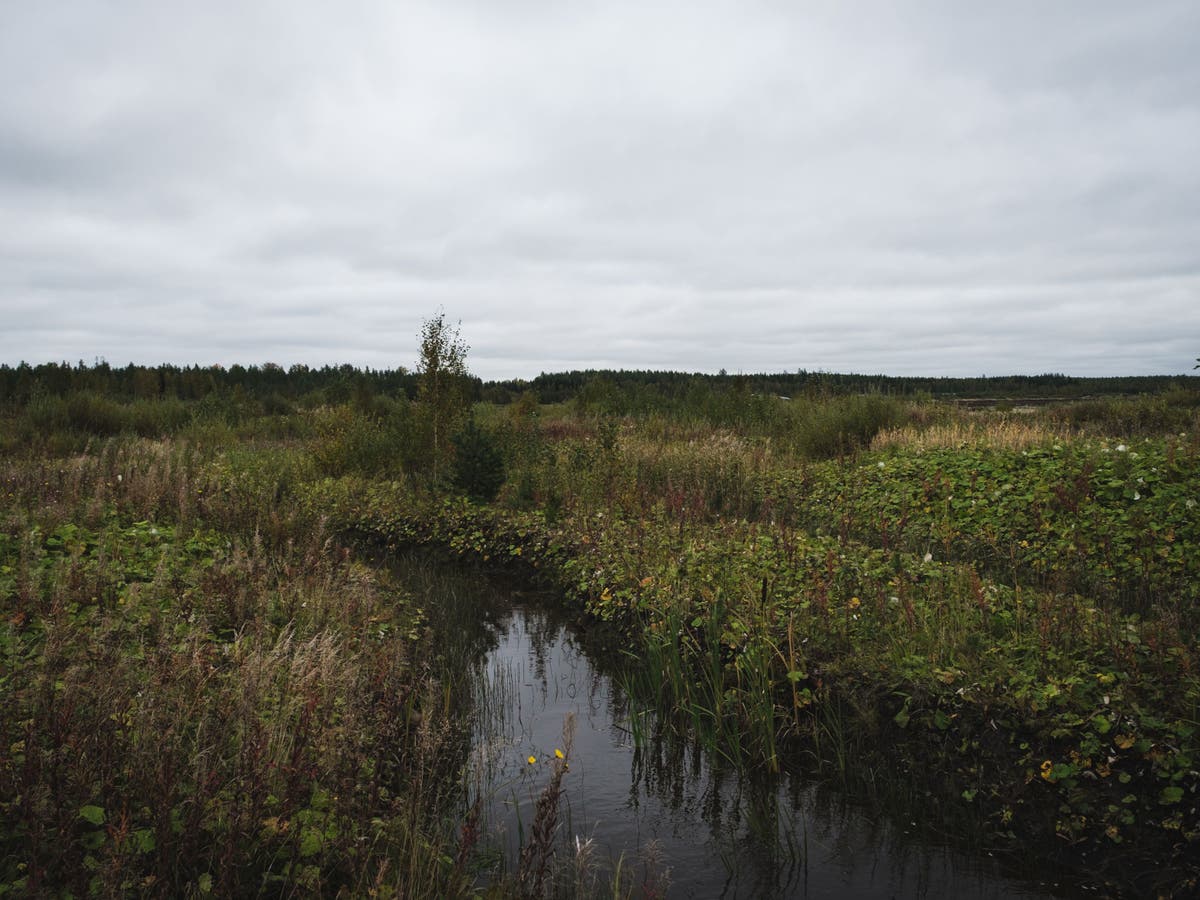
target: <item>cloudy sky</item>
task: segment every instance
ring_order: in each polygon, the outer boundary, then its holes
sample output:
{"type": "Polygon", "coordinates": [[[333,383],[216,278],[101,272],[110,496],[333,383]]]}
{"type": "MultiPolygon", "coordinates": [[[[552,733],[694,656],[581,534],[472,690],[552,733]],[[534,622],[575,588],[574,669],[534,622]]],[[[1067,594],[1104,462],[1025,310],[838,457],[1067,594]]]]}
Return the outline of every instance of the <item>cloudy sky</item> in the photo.
{"type": "Polygon", "coordinates": [[[1200,2],[1174,2],[656,2],[516,0],[417,2],[44,2],[0,0],[0,363],[71,361],[413,365],[421,322],[442,308],[470,344],[469,367],[487,379],[593,367],[959,375],[1059,372],[1082,375],[1191,372],[1200,338],[1200,2]]]}

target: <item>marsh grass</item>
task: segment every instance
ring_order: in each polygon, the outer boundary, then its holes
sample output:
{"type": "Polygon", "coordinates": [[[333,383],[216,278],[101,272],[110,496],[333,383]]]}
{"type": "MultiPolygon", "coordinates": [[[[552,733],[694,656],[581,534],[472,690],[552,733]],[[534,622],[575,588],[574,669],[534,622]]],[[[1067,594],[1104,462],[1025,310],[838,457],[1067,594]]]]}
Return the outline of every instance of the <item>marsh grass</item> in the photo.
{"type": "Polygon", "coordinates": [[[0,477],[6,501],[0,544],[0,595],[3,599],[0,670],[7,698],[0,713],[0,800],[6,825],[0,832],[0,884],[23,893],[285,895],[297,890],[443,897],[463,891],[467,881],[443,860],[452,855],[458,787],[447,761],[466,752],[436,669],[422,650],[424,624],[412,597],[366,566],[317,524],[287,511],[279,482],[258,486],[260,503],[249,501],[250,487],[215,480],[209,462],[187,447],[118,441],[87,457],[40,463],[6,462],[0,477]]]}
{"type": "MultiPolygon", "coordinates": [[[[492,558],[519,560],[557,583],[592,616],[626,629],[647,665],[645,683],[626,685],[654,714],[736,765],[761,765],[802,752],[835,779],[887,794],[898,770],[906,773],[918,802],[964,803],[1002,841],[1007,834],[1097,852],[1108,845],[1155,847],[1166,879],[1181,877],[1197,827],[1187,804],[1200,687],[1185,577],[1190,557],[1174,548],[1197,539],[1182,514],[1196,477],[1194,440],[1170,438],[1133,445],[1073,441],[1030,448],[895,448],[879,455],[781,467],[777,456],[757,473],[696,444],[671,447],[659,481],[646,478],[655,440],[635,423],[618,431],[610,450],[570,438],[554,449],[561,506],[552,520],[535,510],[499,511],[441,504],[436,526],[422,513],[422,534],[492,558]],[[762,481],[739,513],[715,510],[713,482],[698,461],[762,481]],[[1159,509],[1160,528],[1134,526],[1130,510],[1142,519],[1159,509]],[[570,479],[561,476],[572,454],[582,461],[570,479]],[[1097,569],[1086,554],[1101,554],[1112,566],[1097,569]],[[1145,599],[1126,599],[1124,579],[1145,599]],[[700,499],[672,504],[667,485],[680,496],[700,499]],[[649,459],[640,472],[625,460],[649,459]],[[696,452],[694,468],[678,461],[696,452]]],[[[727,441],[728,457],[763,454],[763,444],[727,441]]],[[[644,718],[635,709],[630,729],[645,740],[644,718]]]]}
{"type": "MultiPolygon", "coordinates": [[[[60,870],[76,890],[144,883],[148,893],[223,887],[374,885],[461,886],[456,826],[445,828],[446,764],[464,751],[448,720],[459,711],[454,674],[477,644],[446,645],[441,662],[425,654],[424,627],[443,632],[457,614],[431,609],[427,620],[342,543],[345,532],[376,535],[384,544],[426,542],[492,562],[505,560],[559,588],[591,617],[626,629],[654,675],[642,696],[732,760],[768,765],[807,742],[834,772],[862,770],[868,743],[892,741],[907,754],[941,760],[1001,833],[1054,833],[1066,845],[1145,841],[1161,859],[1186,860],[1200,831],[1192,805],[1198,712],[1195,495],[1200,447],[1194,428],[1163,438],[1160,428],[1195,422],[1191,396],[1020,414],[968,413],[872,397],[829,405],[730,395],[702,414],[654,410],[619,417],[566,409],[496,425],[510,479],[493,506],[447,500],[392,455],[400,444],[379,438],[381,417],[399,421],[399,408],[320,407],[256,420],[231,399],[213,399],[171,438],[110,437],[109,407],[78,400],[77,429],[49,406],[22,414],[44,417],[0,460],[4,673],[15,701],[4,710],[2,746],[23,748],[8,759],[0,802],[25,804],[4,839],[3,879],[44,886],[60,870]],[[149,767],[145,777],[124,770],[116,751],[149,767]],[[1139,434],[1137,445],[1077,436],[1139,434]],[[161,775],[150,737],[164,734],[161,775]]],[[[394,432],[420,446],[418,422],[394,432]]]]}
{"type": "Polygon", "coordinates": [[[870,443],[871,451],[900,450],[917,452],[935,448],[948,449],[972,447],[996,450],[1020,451],[1074,439],[1078,433],[1066,423],[1033,418],[1020,414],[984,413],[960,413],[953,420],[924,426],[909,425],[881,430],[870,443]]]}

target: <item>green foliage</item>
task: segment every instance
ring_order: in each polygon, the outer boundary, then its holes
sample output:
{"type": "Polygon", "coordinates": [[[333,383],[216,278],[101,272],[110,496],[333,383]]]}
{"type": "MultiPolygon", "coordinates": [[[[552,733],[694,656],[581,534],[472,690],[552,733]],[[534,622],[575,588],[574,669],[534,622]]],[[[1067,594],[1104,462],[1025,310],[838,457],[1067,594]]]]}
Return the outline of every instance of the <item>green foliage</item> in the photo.
{"type": "Polygon", "coordinates": [[[542,430],[562,436],[519,460],[513,482],[529,502],[509,510],[419,498],[381,486],[347,485],[344,505],[329,484],[319,494],[347,514],[347,523],[398,542],[431,542],[486,560],[532,567],[592,616],[624,627],[648,666],[661,713],[728,752],[771,767],[785,750],[780,736],[799,735],[843,775],[887,746],[885,766],[909,766],[915,779],[932,767],[947,774],[943,789],[1025,841],[1053,839],[1171,859],[1160,871],[1177,873],[1200,838],[1200,820],[1185,800],[1197,793],[1195,711],[1200,693],[1194,562],[1200,552],[1193,511],[1200,502],[1200,455],[1193,440],[1079,443],[1020,452],[964,448],[882,455],[793,467],[773,462],[762,445],[714,433],[655,434],[658,421],[613,430],[543,421],[542,430]],[[743,496],[722,507],[734,484],[743,496]]]}
{"type": "Polygon", "coordinates": [[[99,394],[83,392],[69,395],[66,399],[39,394],[29,402],[14,428],[24,444],[43,448],[48,441],[57,440],[60,447],[81,448],[89,438],[133,434],[150,438],[164,437],[178,432],[193,420],[193,411],[180,400],[137,400],[127,403],[121,403],[99,394]]]}
{"type": "MultiPolygon", "coordinates": [[[[620,627],[651,673],[646,692],[664,716],[734,759],[771,768],[801,748],[843,778],[876,758],[933,797],[963,805],[1029,845],[1066,844],[1154,860],[1156,872],[1187,870],[1200,838],[1197,804],[1200,598],[1200,440],[1188,435],[974,445],[969,439],[997,419],[881,396],[763,395],[752,378],[680,383],[673,393],[606,375],[581,406],[484,405],[453,440],[457,486],[481,503],[439,493],[432,469],[437,405],[341,372],[346,402],[330,408],[321,397],[265,418],[251,395],[216,391],[180,404],[190,418],[171,441],[138,440],[133,407],[173,414],[147,379],[132,402],[42,394],[16,413],[24,431],[10,447],[87,451],[68,460],[0,458],[0,684],[8,701],[0,713],[0,823],[0,870],[0,883],[17,884],[16,862],[36,844],[43,888],[50,871],[130,872],[163,879],[163,859],[185,860],[162,892],[367,892],[383,854],[406,856],[434,896],[456,873],[441,824],[396,813],[423,809],[439,776],[419,765],[428,753],[458,765],[452,743],[422,746],[406,723],[425,691],[417,610],[339,548],[335,534],[372,535],[385,545],[434,544],[490,564],[504,563],[554,586],[587,617],[620,627]],[[931,423],[967,424],[949,446],[908,446],[889,431],[886,453],[864,451],[881,428],[916,434],[931,423]]],[[[1172,428],[1193,397],[1185,392],[1082,408],[1074,428],[1172,428]]],[[[125,891],[117,874],[103,875],[108,892],[125,891]]],[[[55,884],[82,894],[87,883],[55,884]]]]}
{"type": "Polygon", "coordinates": [[[444,313],[440,312],[437,316],[425,321],[420,335],[419,356],[417,371],[419,379],[418,399],[424,409],[431,428],[432,448],[432,462],[435,480],[443,456],[448,453],[447,436],[452,435],[469,410],[471,386],[465,360],[468,347],[461,338],[458,327],[451,327],[446,323],[444,313]]]}
{"type": "Polygon", "coordinates": [[[1132,398],[1110,398],[1083,400],[1055,407],[1050,412],[1051,417],[1072,427],[1092,434],[1110,437],[1139,438],[1149,436],[1162,436],[1194,431],[1200,423],[1200,389],[1176,388],[1155,395],[1132,398]]]}
{"type": "Polygon", "coordinates": [[[69,396],[66,406],[66,415],[68,427],[78,432],[98,436],[112,436],[118,434],[124,429],[126,422],[121,405],[105,397],[89,393],[81,393],[69,396]]]}
{"type": "Polygon", "coordinates": [[[283,396],[277,392],[272,392],[265,397],[262,402],[262,406],[264,414],[270,416],[281,416],[293,414],[295,410],[293,404],[283,396]]]}
{"type": "Polygon", "coordinates": [[[869,395],[829,399],[822,401],[792,401],[802,406],[794,433],[797,447],[804,456],[810,459],[825,459],[849,454],[869,446],[871,441],[882,429],[897,426],[904,417],[901,405],[893,399],[869,395]]]}
{"type": "Polygon", "coordinates": [[[442,773],[463,763],[463,736],[446,717],[440,689],[431,683],[422,613],[382,570],[368,569],[312,524],[274,540],[256,526],[246,537],[175,523],[198,502],[209,513],[228,510],[234,493],[257,497],[261,516],[285,516],[293,479],[303,477],[304,462],[280,454],[257,461],[245,447],[215,463],[216,488],[205,480],[202,461],[170,456],[165,467],[147,459],[138,445],[107,445],[100,456],[56,467],[27,463],[0,468],[0,483],[13,505],[0,526],[0,692],[0,893],[41,896],[330,894],[442,897],[466,893],[466,877],[454,863],[455,835],[444,819],[458,796],[442,773]],[[170,496],[174,521],[124,518],[116,509],[143,509],[170,496]],[[270,471],[287,471],[272,485],[270,471]]]}
{"type": "Polygon", "coordinates": [[[311,447],[313,456],[320,473],[331,476],[358,474],[387,478],[408,476],[425,471],[429,467],[432,435],[428,408],[404,400],[394,401],[376,397],[366,413],[350,405],[322,409],[311,416],[317,436],[311,447]]]}
{"type": "Polygon", "coordinates": [[[389,477],[399,473],[401,460],[392,431],[384,422],[358,414],[349,406],[340,406],[320,413],[317,418],[318,439],[313,446],[313,457],[319,470],[324,474],[335,476],[352,473],[389,477]]]}
{"type": "Polygon", "coordinates": [[[723,386],[692,382],[685,392],[666,395],[642,384],[621,388],[607,377],[598,376],[586,381],[576,397],[575,409],[579,416],[598,417],[630,416],[649,422],[661,417],[672,421],[732,429],[742,436],[770,438],[790,446],[807,458],[820,459],[846,455],[866,447],[880,430],[900,424],[907,418],[907,407],[898,400],[880,395],[815,397],[803,396],[791,399],[749,391],[747,380],[723,386]]]}
{"type": "Polygon", "coordinates": [[[451,438],[454,448],[454,485],[472,499],[487,503],[494,500],[505,481],[505,472],[503,459],[495,442],[488,433],[479,428],[474,421],[470,419],[464,429],[451,438]]]}
{"type": "Polygon", "coordinates": [[[795,472],[775,472],[759,481],[764,503],[777,516],[820,533],[847,535],[889,549],[974,561],[981,571],[1010,582],[1087,595],[1143,612],[1161,603],[1193,622],[1200,599],[1200,521],[1193,513],[1200,501],[1200,443],[1193,439],[1171,438],[1128,444],[1120,442],[1076,443],[1018,452],[964,448],[889,455],[846,466],[827,464],[795,472]]]}

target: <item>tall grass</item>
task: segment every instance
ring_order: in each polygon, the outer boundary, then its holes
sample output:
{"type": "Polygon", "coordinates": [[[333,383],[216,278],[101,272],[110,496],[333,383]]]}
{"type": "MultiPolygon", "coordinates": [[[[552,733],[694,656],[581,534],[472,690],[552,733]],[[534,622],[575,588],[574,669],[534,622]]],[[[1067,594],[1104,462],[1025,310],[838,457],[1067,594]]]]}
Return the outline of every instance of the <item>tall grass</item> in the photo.
{"type": "Polygon", "coordinates": [[[146,891],[399,889],[420,894],[464,888],[464,859],[444,818],[455,790],[442,767],[462,754],[450,678],[422,652],[425,622],[381,574],[358,567],[332,527],[377,534],[389,543],[422,540],[521,565],[565,590],[589,615],[623,625],[653,672],[646,691],[686,729],[731,758],[771,765],[803,745],[844,774],[859,764],[867,742],[890,741],[953,767],[968,758],[967,791],[1005,826],[1037,818],[1038,793],[1060,835],[1072,841],[1143,838],[1178,859],[1198,832],[1190,805],[1200,689],[1190,586],[1195,439],[1081,445],[1079,430],[1176,428],[1195,409],[1180,397],[1027,414],[963,413],[878,397],[792,400],[731,394],[705,410],[648,407],[606,417],[592,404],[546,416],[480,417],[504,450],[510,479],[492,506],[446,500],[422,473],[420,425],[401,404],[321,408],[277,416],[270,427],[218,399],[170,439],[140,440],[111,406],[76,399],[25,409],[29,440],[0,462],[4,671],[16,699],[4,712],[0,746],[15,747],[0,794],[29,829],[5,831],[2,877],[13,884],[118,890],[152,876],[146,891]],[[169,771],[158,772],[152,735],[160,734],[169,771]],[[118,751],[150,774],[125,769],[118,751]]]}
{"type": "Polygon", "coordinates": [[[295,891],[440,897],[466,892],[468,880],[453,864],[458,790],[453,759],[466,751],[425,647],[422,618],[411,597],[360,563],[315,522],[289,531],[277,513],[278,534],[266,541],[247,504],[204,480],[205,464],[185,449],[127,443],[105,447],[98,456],[52,464],[6,464],[0,481],[7,502],[0,532],[1,674],[7,699],[0,710],[0,798],[0,885],[27,894],[292,895],[295,891]],[[213,531],[211,521],[239,527],[213,531]]]}
{"type": "Polygon", "coordinates": [[[882,430],[871,440],[870,449],[874,451],[894,450],[921,451],[935,448],[950,449],[968,447],[1015,451],[1051,445],[1057,442],[1073,440],[1075,433],[1067,424],[1018,414],[985,413],[962,413],[955,419],[926,426],[909,425],[882,430]]]}

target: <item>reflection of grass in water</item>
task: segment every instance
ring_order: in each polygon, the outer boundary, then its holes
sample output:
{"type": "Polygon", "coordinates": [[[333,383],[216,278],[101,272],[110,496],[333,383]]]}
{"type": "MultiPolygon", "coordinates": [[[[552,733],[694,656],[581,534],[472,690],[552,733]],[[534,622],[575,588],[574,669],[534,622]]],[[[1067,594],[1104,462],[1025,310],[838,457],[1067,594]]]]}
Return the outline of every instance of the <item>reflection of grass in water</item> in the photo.
{"type": "Polygon", "coordinates": [[[614,860],[596,852],[595,844],[576,834],[562,772],[552,769],[549,782],[536,784],[546,769],[518,762],[518,747],[535,735],[534,721],[542,705],[578,699],[586,716],[603,716],[604,728],[629,735],[633,745],[631,787],[675,814],[703,821],[716,840],[734,879],[748,863],[757,870],[764,860],[788,873],[799,865],[799,847],[776,800],[777,780],[754,783],[711,750],[705,751],[690,734],[669,728],[640,701],[629,698],[642,685],[629,661],[589,657],[551,611],[518,608],[511,619],[492,626],[497,638],[487,664],[472,667],[473,750],[468,795],[473,808],[481,808],[481,847],[474,861],[494,886],[510,885],[513,878],[526,893],[537,879],[552,896],[596,895],[602,883],[605,896],[653,895],[668,873],[657,849],[623,849],[614,860]],[[554,820],[550,821],[550,794],[554,797],[554,820]],[[526,704],[531,690],[534,709],[526,704]]]}
{"type": "MultiPolygon", "coordinates": [[[[520,703],[517,667],[511,660],[494,661],[489,672],[481,664],[473,669],[472,692],[472,752],[465,776],[470,807],[479,817],[479,829],[483,835],[491,835],[500,799],[509,794],[515,797],[515,787],[523,778],[523,771],[513,773],[511,757],[517,744],[514,732],[513,706],[520,703]]],[[[490,871],[502,873],[506,862],[502,848],[488,841],[485,845],[487,858],[478,860],[490,871]]]]}
{"type": "MultiPolygon", "coordinates": [[[[674,683],[672,661],[595,651],[594,634],[564,630],[563,617],[550,608],[512,609],[511,599],[476,576],[440,573],[433,567],[416,565],[416,577],[448,602],[440,614],[458,643],[442,653],[445,664],[458,659],[458,708],[470,711],[473,751],[462,778],[464,820],[478,809],[477,836],[463,865],[498,892],[515,889],[520,853],[534,839],[538,797],[546,789],[546,767],[524,765],[518,746],[535,735],[534,719],[543,705],[580,694],[580,714],[628,737],[633,746],[631,795],[651,798],[673,817],[702,822],[737,891],[783,894],[800,889],[810,868],[865,873],[882,862],[901,879],[927,881],[946,856],[928,851],[928,828],[908,828],[905,813],[924,802],[913,790],[893,804],[878,794],[904,792],[881,768],[866,789],[866,800],[874,796],[875,821],[865,820],[859,807],[795,779],[766,778],[746,772],[745,759],[724,757],[714,749],[724,743],[708,707],[717,705],[712,685],[674,683]],[[665,695],[690,697],[681,714],[660,705],[665,695]]],[[[661,862],[649,864],[632,847],[610,857],[576,830],[567,778],[561,785],[553,848],[542,885],[548,896],[650,896],[664,872],[661,862]]],[[[820,710],[815,759],[845,790],[850,773],[876,772],[857,732],[846,728],[846,713],[834,708],[820,710]]],[[[736,719],[721,727],[737,729],[736,719]]],[[[861,783],[852,793],[864,797],[861,783]]],[[[669,654],[669,642],[658,647],[669,654]]]]}
{"type": "MultiPolygon", "coordinates": [[[[555,828],[547,823],[548,801],[535,798],[536,780],[542,767],[525,761],[520,746],[532,740],[534,712],[526,709],[522,687],[529,679],[547,693],[550,656],[546,646],[556,643],[559,627],[548,628],[547,618],[519,608],[507,620],[496,623],[497,647],[515,641],[533,655],[533,673],[526,673],[525,661],[501,654],[472,667],[471,693],[473,749],[469,771],[471,809],[481,811],[481,829],[488,843],[479,857],[480,869],[504,880],[507,866],[527,857],[534,845],[542,845],[555,828]],[[512,818],[517,847],[506,852],[504,822],[512,818]],[[522,815],[522,797],[526,795],[535,812],[528,823],[522,815]]],[[[566,768],[558,769],[559,761],[552,755],[551,785],[559,782],[566,768]]],[[[509,877],[533,879],[532,861],[509,877]]],[[[557,817],[557,791],[554,810],[557,817]]]]}
{"type": "Polygon", "coordinates": [[[665,807],[701,820],[716,840],[717,851],[732,882],[743,884],[748,865],[755,873],[772,872],[772,887],[784,888],[795,883],[808,860],[804,838],[797,836],[797,822],[804,823],[806,817],[781,808],[781,777],[775,773],[748,770],[744,757],[724,750],[713,716],[694,702],[681,713],[660,714],[658,704],[665,694],[674,694],[669,668],[660,670],[652,656],[647,666],[628,668],[621,679],[625,716],[634,745],[632,777],[648,797],[654,797],[665,807]]]}
{"type": "Polygon", "coordinates": [[[497,647],[498,639],[494,625],[511,607],[511,599],[507,594],[478,574],[448,565],[440,555],[429,551],[416,550],[394,555],[390,560],[392,570],[413,595],[422,598],[429,627],[437,639],[437,655],[444,680],[460,685],[467,679],[475,680],[473,670],[481,665],[488,653],[497,647]]]}
{"type": "MultiPolygon", "coordinates": [[[[476,711],[473,797],[482,799],[493,827],[508,820],[509,833],[488,831],[474,863],[498,892],[519,884],[520,854],[544,846],[549,834],[553,850],[526,863],[527,872],[543,868],[541,889],[548,896],[648,896],[666,872],[661,860],[648,864],[632,847],[609,858],[585,832],[577,835],[569,790],[570,776],[556,782],[541,759],[551,748],[537,746],[539,765],[527,766],[518,745],[543,730],[533,724],[543,701],[556,701],[559,693],[580,685],[581,715],[602,714],[609,729],[629,734],[633,743],[631,789],[680,821],[700,821],[736,890],[776,895],[801,890],[810,867],[866,879],[873,868],[883,863],[896,873],[897,883],[936,880],[946,857],[935,851],[931,857],[922,837],[900,824],[899,808],[867,820],[860,808],[800,779],[755,773],[701,746],[690,723],[655,715],[632,663],[619,670],[610,661],[584,657],[577,638],[564,637],[555,615],[538,610],[518,610],[517,620],[499,625],[506,646],[519,643],[519,649],[495,653],[486,666],[477,666],[472,705],[476,711]],[[557,788],[554,828],[546,829],[546,789],[557,788]]],[[[838,729],[842,722],[831,709],[823,756],[853,758],[858,736],[838,729]]]]}
{"type": "Polygon", "coordinates": [[[609,678],[594,670],[591,661],[563,629],[558,617],[547,611],[517,607],[510,618],[493,625],[497,640],[488,661],[471,669],[472,752],[468,775],[467,805],[478,844],[470,866],[494,892],[516,891],[518,895],[562,897],[662,895],[667,871],[657,864],[655,853],[645,850],[633,861],[623,852],[616,861],[600,857],[592,840],[576,835],[572,804],[565,791],[574,731],[574,713],[567,714],[559,747],[531,747],[536,763],[530,764],[519,747],[534,738],[536,717],[543,706],[576,699],[589,719],[599,712],[611,726],[624,719],[623,697],[610,705],[609,678]],[[533,690],[533,709],[527,708],[525,692],[533,690]]]}
{"type": "MultiPolygon", "coordinates": [[[[590,710],[597,708],[596,698],[603,696],[608,729],[629,735],[634,749],[631,775],[632,789],[658,801],[663,809],[702,820],[723,849],[729,872],[736,874],[749,849],[757,862],[766,859],[791,871],[800,863],[800,849],[787,815],[780,814],[777,795],[778,779],[753,779],[719,755],[720,741],[714,738],[706,750],[696,739],[696,730],[671,727],[648,707],[646,685],[654,680],[645,665],[622,656],[615,658],[588,658],[592,675],[589,687],[590,710]]],[[[574,674],[572,660],[585,654],[573,641],[564,637],[554,616],[522,611],[535,673],[543,691],[556,692],[558,684],[552,665],[564,666],[574,674]],[[568,647],[564,655],[553,652],[560,640],[568,647]]],[[[643,872],[641,889],[647,890],[665,874],[656,859],[652,865],[643,860],[640,868],[623,853],[608,863],[615,885],[632,883],[635,868],[643,872]]],[[[570,829],[564,834],[566,857],[575,860],[573,866],[578,870],[580,854],[595,856],[584,839],[574,842],[570,829]]]]}
{"type": "Polygon", "coordinates": [[[472,729],[477,755],[493,763],[498,753],[515,745],[514,722],[519,720],[519,711],[521,703],[517,665],[511,660],[497,660],[493,664],[489,672],[477,671],[472,682],[472,704],[474,711],[472,729]],[[518,711],[514,717],[514,706],[518,711]]]}

